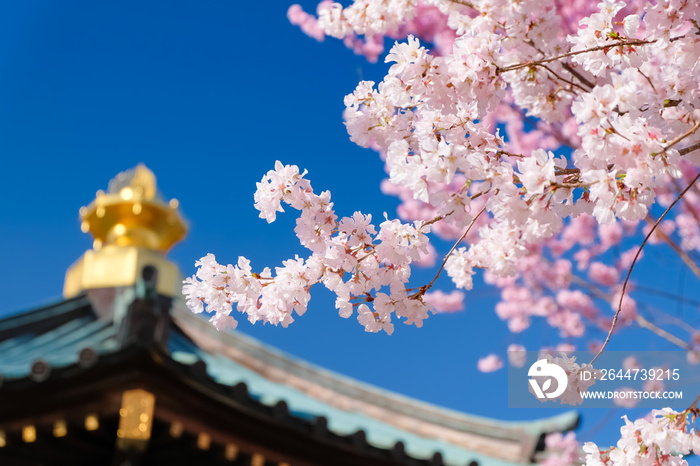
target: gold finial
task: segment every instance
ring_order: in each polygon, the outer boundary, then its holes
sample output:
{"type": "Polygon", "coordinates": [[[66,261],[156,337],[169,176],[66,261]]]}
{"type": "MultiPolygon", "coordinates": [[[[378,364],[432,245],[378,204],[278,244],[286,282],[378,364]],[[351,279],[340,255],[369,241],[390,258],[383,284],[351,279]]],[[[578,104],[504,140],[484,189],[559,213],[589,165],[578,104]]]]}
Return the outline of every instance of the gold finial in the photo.
{"type": "Polygon", "coordinates": [[[107,193],[98,190],[96,198],[88,207],[80,211],[83,231],[89,231],[102,247],[111,245],[124,246],[136,246],[165,252],[185,236],[186,230],[185,224],[177,209],[177,202],[166,203],[157,191],[155,175],[143,163],[134,168],[122,172],[110,181],[107,193]]]}
{"type": "Polygon", "coordinates": [[[120,173],[109,182],[108,189],[109,193],[117,193],[121,194],[123,198],[128,200],[135,194],[148,200],[152,200],[156,198],[157,194],[156,185],[156,178],[152,171],[147,168],[144,164],[140,163],[134,168],[120,173]]]}
{"type": "Polygon", "coordinates": [[[120,173],[109,182],[107,192],[97,191],[95,199],[88,206],[80,208],[81,230],[94,236],[93,249],[86,252],[67,272],[63,295],[68,298],[76,295],[84,290],[134,285],[145,265],[155,265],[159,271],[157,288],[160,293],[173,296],[179,293],[181,278],[176,266],[165,258],[165,253],[186,235],[186,225],[178,209],[178,200],[165,201],[158,191],[155,174],[144,165],[140,164],[134,168],[120,173]]]}

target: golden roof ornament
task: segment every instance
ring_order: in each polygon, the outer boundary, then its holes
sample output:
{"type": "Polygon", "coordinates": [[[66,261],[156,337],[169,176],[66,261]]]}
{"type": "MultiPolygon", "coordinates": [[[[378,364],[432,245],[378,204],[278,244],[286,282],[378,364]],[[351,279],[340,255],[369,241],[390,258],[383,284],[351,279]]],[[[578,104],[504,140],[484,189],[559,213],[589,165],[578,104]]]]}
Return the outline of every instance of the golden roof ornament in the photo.
{"type": "Polygon", "coordinates": [[[142,163],[134,168],[120,173],[108,183],[108,192],[98,191],[94,200],[86,207],[80,208],[81,230],[94,236],[93,249],[87,251],[67,272],[63,291],[66,298],[74,296],[85,290],[97,288],[107,288],[134,285],[145,265],[153,265],[158,268],[159,276],[157,289],[162,294],[173,296],[179,293],[181,285],[178,268],[165,258],[165,253],[186,235],[187,227],[178,209],[178,202],[175,198],[166,203],[157,189],[155,174],[142,163]]]}
{"type": "Polygon", "coordinates": [[[90,232],[95,239],[95,249],[99,250],[102,246],[110,245],[127,246],[138,246],[166,252],[177,242],[185,236],[186,226],[178,211],[178,202],[174,199],[167,205],[157,191],[155,175],[144,165],[140,164],[133,169],[122,172],[109,182],[108,192],[97,191],[96,199],[88,206],[80,209],[83,232],[90,232]]]}

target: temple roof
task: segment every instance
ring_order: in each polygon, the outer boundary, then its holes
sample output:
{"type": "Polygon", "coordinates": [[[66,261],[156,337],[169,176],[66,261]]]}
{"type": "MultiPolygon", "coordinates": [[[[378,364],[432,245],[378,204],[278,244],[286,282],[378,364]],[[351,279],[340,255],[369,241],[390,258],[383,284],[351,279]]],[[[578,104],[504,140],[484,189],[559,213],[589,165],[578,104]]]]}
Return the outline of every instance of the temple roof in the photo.
{"type": "Polygon", "coordinates": [[[97,312],[93,303],[102,299],[95,293],[89,293],[36,310],[0,320],[0,404],[5,393],[40,387],[53,380],[76,378],[81,373],[128,358],[132,347],[150,348],[154,363],[178,375],[185,384],[212,388],[232,399],[244,395],[245,401],[277,423],[295,423],[312,433],[327,432],[326,441],[351,443],[358,450],[385,451],[400,464],[472,464],[500,466],[529,463],[534,460],[545,433],[566,431],[576,426],[579,417],[574,411],[538,421],[510,422],[468,415],[436,406],[381,389],[323,369],[285,354],[238,332],[217,332],[207,321],[187,311],[178,300],[168,300],[167,331],[161,345],[153,339],[151,347],[138,339],[120,337],[127,309],[136,298],[134,288],[122,288],[112,297],[114,309],[111,315],[97,312]]]}

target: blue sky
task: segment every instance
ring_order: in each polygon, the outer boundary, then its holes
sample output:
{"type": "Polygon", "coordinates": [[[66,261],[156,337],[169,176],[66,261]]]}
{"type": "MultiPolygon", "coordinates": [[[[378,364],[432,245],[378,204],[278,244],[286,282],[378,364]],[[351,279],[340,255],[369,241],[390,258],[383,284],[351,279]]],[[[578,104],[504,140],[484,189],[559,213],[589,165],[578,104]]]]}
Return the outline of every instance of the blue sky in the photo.
{"type": "MultiPolygon", "coordinates": [[[[79,231],[78,211],[117,173],[142,161],[155,172],[162,193],[178,199],[191,228],[188,236],[170,255],[186,274],[194,273],[194,261],[210,251],[222,262],[234,262],[239,254],[250,258],[255,268],[272,267],[296,253],[305,254],[293,235],[294,213],[289,211],[269,226],[252,206],[255,184],[277,159],[307,169],[316,191],[330,189],[339,216],[360,210],[380,220],[385,212],[394,218],[397,200],[383,196],[378,186],[385,173],[377,155],[350,142],[342,122],[343,98],[362,79],[381,80],[387,66],[367,64],[333,39],[319,45],[287,22],[285,1],[266,2],[264,9],[254,2],[123,1],[116,3],[79,1],[35,2],[4,2],[0,7],[0,149],[5,177],[0,186],[0,251],[3,298],[0,316],[59,300],[66,268],[91,246],[91,238],[79,231]]],[[[475,371],[476,361],[492,351],[503,354],[509,342],[535,346],[555,340],[556,332],[537,324],[523,335],[511,336],[493,311],[497,290],[480,286],[468,295],[465,313],[432,317],[422,330],[400,325],[393,336],[366,334],[356,321],[339,319],[328,291],[316,289],[308,312],[288,329],[241,323],[240,330],[299,357],[369,383],[461,411],[507,419],[525,419],[557,414],[558,410],[516,410],[507,408],[505,371],[484,375],[475,371]]],[[[615,442],[619,411],[593,437],[606,443],[615,442]]],[[[582,432],[591,429],[607,414],[604,410],[585,411],[582,432]]],[[[675,260],[657,253],[673,273],[666,277],[672,287],[682,283],[675,260]]],[[[431,272],[417,271],[414,283],[429,282],[431,272]]],[[[437,242],[439,252],[445,253],[450,246],[437,242]]],[[[302,3],[307,11],[314,10],[314,2],[302,3]]]]}

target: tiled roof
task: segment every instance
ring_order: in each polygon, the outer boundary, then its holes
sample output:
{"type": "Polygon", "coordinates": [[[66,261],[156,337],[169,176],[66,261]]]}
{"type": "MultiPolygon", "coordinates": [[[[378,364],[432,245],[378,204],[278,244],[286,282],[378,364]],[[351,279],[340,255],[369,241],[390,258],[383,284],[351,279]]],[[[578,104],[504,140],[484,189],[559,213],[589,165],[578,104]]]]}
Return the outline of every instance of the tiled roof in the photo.
{"type": "Polygon", "coordinates": [[[92,312],[88,299],[84,295],[74,299],[55,304],[30,313],[15,315],[0,321],[0,375],[4,380],[28,377],[33,364],[38,361],[43,361],[53,368],[65,367],[78,362],[80,350],[91,348],[99,354],[106,354],[118,349],[115,339],[115,328],[111,319],[98,320],[92,312]],[[52,328],[47,329],[40,323],[52,319],[56,322],[52,328]],[[12,337],[3,340],[2,333],[15,333],[12,337]]]}

